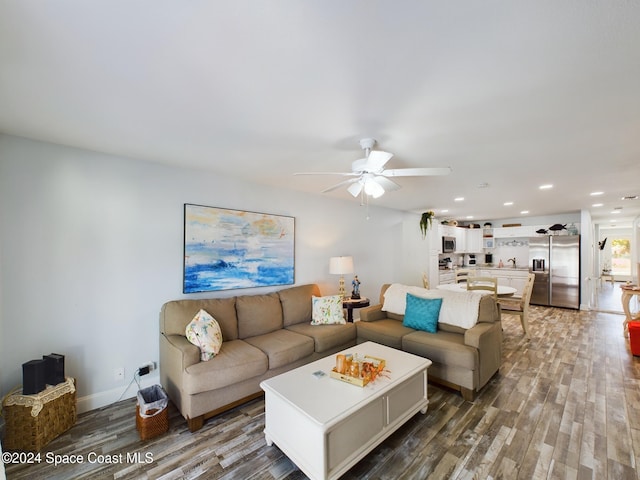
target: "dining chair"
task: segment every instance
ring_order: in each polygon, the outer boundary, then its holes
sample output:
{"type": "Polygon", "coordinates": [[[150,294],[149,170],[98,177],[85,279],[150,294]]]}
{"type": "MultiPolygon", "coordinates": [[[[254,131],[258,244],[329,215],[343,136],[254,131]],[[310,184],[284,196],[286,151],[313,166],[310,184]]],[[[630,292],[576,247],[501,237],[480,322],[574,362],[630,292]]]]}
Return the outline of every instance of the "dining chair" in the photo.
{"type": "Polygon", "coordinates": [[[467,277],[467,290],[486,290],[492,292],[495,299],[497,299],[497,277],[485,277],[472,275],[467,277]]]}
{"type": "Polygon", "coordinates": [[[523,290],[522,297],[518,298],[515,297],[511,298],[500,298],[499,302],[502,314],[512,315],[516,315],[520,316],[521,323],[526,337],[529,338],[528,317],[529,305],[535,278],[535,273],[529,273],[523,290]]]}
{"type": "Polygon", "coordinates": [[[475,274],[475,270],[461,268],[463,269],[456,269],[455,274],[455,283],[459,283],[466,282],[466,281],[469,276],[473,276],[475,274]]]}
{"type": "Polygon", "coordinates": [[[423,286],[425,289],[429,289],[429,282],[428,277],[426,273],[427,272],[423,272],[422,278],[423,284],[423,286]]]}

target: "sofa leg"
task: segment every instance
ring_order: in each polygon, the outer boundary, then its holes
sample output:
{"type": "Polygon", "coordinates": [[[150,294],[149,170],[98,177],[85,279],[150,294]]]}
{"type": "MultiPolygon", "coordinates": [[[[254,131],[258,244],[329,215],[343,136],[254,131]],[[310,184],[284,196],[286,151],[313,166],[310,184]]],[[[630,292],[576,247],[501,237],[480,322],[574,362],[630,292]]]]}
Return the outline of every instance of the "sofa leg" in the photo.
{"type": "Polygon", "coordinates": [[[466,401],[473,402],[475,398],[475,391],[464,387],[460,387],[461,394],[464,400],[466,401]]]}
{"type": "Polygon", "coordinates": [[[203,427],[204,423],[204,415],[200,415],[200,416],[193,418],[191,418],[187,419],[187,421],[188,427],[191,432],[194,432],[198,430],[203,427]]]}

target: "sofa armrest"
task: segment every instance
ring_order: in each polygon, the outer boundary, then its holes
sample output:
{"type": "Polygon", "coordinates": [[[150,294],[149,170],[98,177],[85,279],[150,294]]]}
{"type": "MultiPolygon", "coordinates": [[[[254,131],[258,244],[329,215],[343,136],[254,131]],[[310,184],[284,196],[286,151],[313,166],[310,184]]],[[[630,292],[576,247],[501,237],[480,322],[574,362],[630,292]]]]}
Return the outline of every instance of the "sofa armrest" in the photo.
{"type": "Polygon", "coordinates": [[[490,323],[478,323],[473,327],[465,331],[464,337],[464,341],[465,345],[480,349],[483,345],[486,336],[491,334],[494,324],[490,323]]]}
{"type": "Polygon", "coordinates": [[[499,370],[502,360],[502,343],[503,339],[501,322],[499,320],[493,323],[479,323],[465,332],[464,339],[465,345],[473,347],[477,349],[479,362],[477,391],[483,387],[493,375],[493,374],[499,370]]]}
{"type": "Polygon", "coordinates": [[[169,380],[174,384],[180,386],[182,385],[182,376],[186,368],[200,362],[200,352],[198,347],[190,343],[185,336],[175,334],[171,335],[160,334],[160,374],[162,379],[169,380]]]}
{"type": "Polygon", "coordinates": [[[372,321],[381,320],[387,317],[386,312],[382,312],[382,304],[370,306],[359,309],[360,321],[370,322],[372,321]]]}

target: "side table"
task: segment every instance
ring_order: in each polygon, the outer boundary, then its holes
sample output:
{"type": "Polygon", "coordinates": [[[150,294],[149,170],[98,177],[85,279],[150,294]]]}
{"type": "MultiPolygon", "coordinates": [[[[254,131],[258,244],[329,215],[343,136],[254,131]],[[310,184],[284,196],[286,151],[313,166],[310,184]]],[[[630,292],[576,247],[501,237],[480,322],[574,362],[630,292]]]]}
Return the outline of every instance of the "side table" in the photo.
{"type": "Polygon", "coordinates": [[[370,305],[369,299],[363,297],[359,299],[343,299],[343,308],[347,309],[347,321],[353,323],[353,308],[359,308],[366,307],[370,305]]]}
{"type": "Polygon", "coordinates": [[[5,398],[2,406],[6,422],[6,433],[4,447],[8,450],[39,451],[49,442],[73,426],[76,422],[77,415],[76,408],[76,391],[74,378],[67,377],[65,382],[48,387],[37,394],[29,395],[23,395],[17,391],[11,393],[5,398]]]}

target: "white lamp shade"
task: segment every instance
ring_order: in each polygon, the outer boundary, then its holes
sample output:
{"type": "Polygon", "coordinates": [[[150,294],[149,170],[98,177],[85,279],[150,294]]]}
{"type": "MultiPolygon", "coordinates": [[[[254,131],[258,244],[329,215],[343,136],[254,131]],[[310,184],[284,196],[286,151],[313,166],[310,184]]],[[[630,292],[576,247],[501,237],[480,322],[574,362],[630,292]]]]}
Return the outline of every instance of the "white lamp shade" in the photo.
{"type": "Polygon", "coordinates": [[[354,272],[353,258],[350,256],[342,256],[338,257],[330,257],[329,272],[331,274],[340,274],[340,275],[352,273],[354,272]]]}

